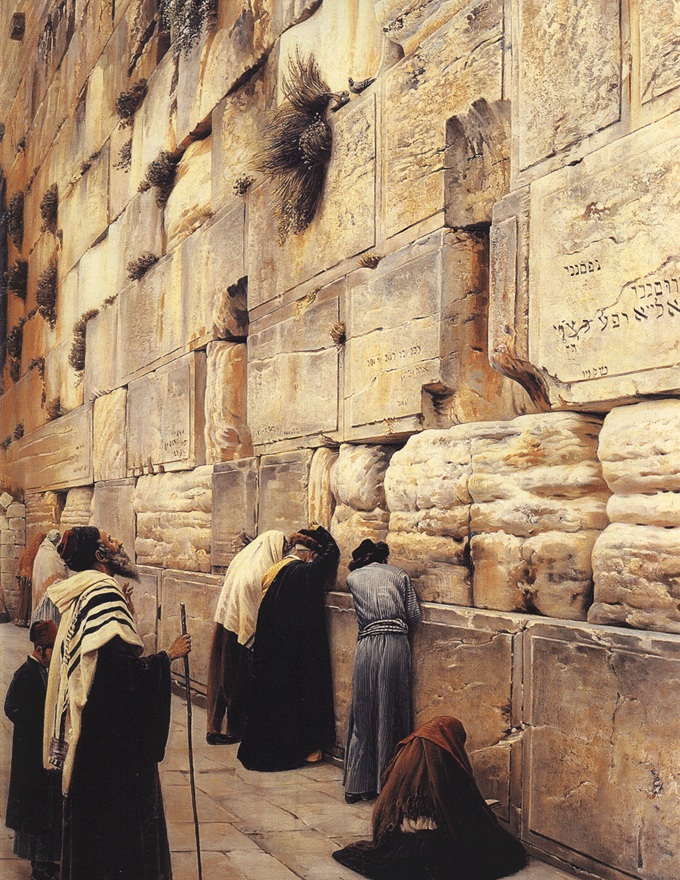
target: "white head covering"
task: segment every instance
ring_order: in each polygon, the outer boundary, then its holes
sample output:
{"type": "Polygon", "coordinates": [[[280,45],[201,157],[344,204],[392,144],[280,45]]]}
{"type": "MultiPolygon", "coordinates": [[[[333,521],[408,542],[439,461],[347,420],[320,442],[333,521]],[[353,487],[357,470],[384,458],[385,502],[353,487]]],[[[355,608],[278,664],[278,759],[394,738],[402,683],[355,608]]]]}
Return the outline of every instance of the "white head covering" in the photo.
{"type": "Polygon", "coordinates": [[[237,554],[231,562],[228,569],[215,614],[215,622],[237,634],[239,643],[247,645],[254,635],[259,606],[262,599],[262,579],[267,570],[282,559],[285,535],[277,530],[269,530],[256,538],[237,554]]]}

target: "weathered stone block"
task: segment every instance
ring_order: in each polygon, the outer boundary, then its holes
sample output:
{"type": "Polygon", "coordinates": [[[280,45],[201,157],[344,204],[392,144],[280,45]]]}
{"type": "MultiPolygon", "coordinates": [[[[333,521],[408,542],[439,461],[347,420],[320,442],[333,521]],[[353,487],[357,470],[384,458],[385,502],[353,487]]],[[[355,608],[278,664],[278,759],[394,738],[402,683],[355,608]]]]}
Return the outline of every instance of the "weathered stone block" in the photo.
{"type": "Polygon", "coordinates": [[[351,597],[345,593],[332,592],[327,595],[326,603],[327,609],[327,627],[331,656],[335,711],[336,744],[342,749],[346,747],[347,724],[351,701],[353,664],[358,630],[351,597]]]}
{"type": "Polygon", "coordinates": [[[212,546],[212,566],[227,566],[243,546],[240,536],[243,531],[251,537],[255,536],[258,530],[257,510],[258,494],[258,460],[252,457],[215,465],[213,472],[212,494],[213,502],[212,546]]]}
{"type": "Polygon", "coordinates": [[[90,486],[83,486],[70,489],[68,491],[60,520],[60,530],[62,533],[68,529],[73,527],[90,525],[93,512],[93,505],[94,489],[90,486]]]}
{"type": "Polygon", "coordinates": [[[46,533],[54,528],[59,528],[61,515],[66,499],[66,493],[49,491],[42,493],[31,493],[26,495],[26,521],[27,539],[29,543],[40,532],[46,533]]]}
{"type": "Polygon", "coordinates": [[[176,95],[177,60],[173,52],[168,52],[148,78],[147,95],[135,115],[133,130],[130,177],[130,184],[135,190],[145,178],[148,166],[153,161],[157,159],[161,151],[174,152],[177,146],[176,133],[176,108],[173,100],[176,95]]]}
{"type": "Polygon", "coordinates": [[[595,3],[578,2],[521,0],[518,7],[517,39],[519,60],[518,81],[519,162],[522,169],[617,121],[620,115],[621,87],[621,65],[620,0],[599,0],[595,3]]]}
{"type": "Polygon", "coordinates": [[[137,520],[136,552],[138,564],[194,571],[210,572],[211,521],[212,517],[212,467],[203,467],[175,474],[144,475],[138,479],[134,495],[134,504],[137,520]]]}
{"type": "Polygon", "coordinates": [[[45,356],[45,404],[52,404],[58,397],[60,406],[67,412],[73,411],[82,405],[84,401],[84,389],[83,384],[69,362],[69,357],[73,343],[73,337],[55,347],[45,356]]]}
{"type": "Polygon", "coordinates": [[[126,436],[126,417],[127,389],[121,388],[94,400],[93,466],[95,482],[122,479],[127,475],[126,436]]]}
{"type": "Polygon", "coordinates": [[[130,479],[112,481],[107,483],[96,483],[94,490],[92,524],[105,531],[117,540],[122,542],[126,551],[133,561],[135,557],[135,522],[134,501],[135,479],[130,479]]]}
{"type": "Polygon", "coordinates": [[[488,535],[475,535],[471,537],[470,546],[471,559],[474,569],[473,592],[474,607],[512,612],[525,610],[525,595],[527,568],[522,555],[523,539],[513,535],[499,533],[488,535]]]}
{"type": "Polygon", "coordinates": [[[306,231],[289,237],[283,245],[272,246],[277,236],[272,210],[272,183],[266,182],[249,193],[248,257],[249,279],[249,304],[251,308],[267,302],[283,291],[293,288],[324,270],[375,245],[375,164],[376,158],[375,99],[372,94],[340,110],[331,121],[333,132],[333,146],[320,206],[306,231]]]}
{"type": "Polygon", "coordinates": [[[252,455],[252,441],[246,419],[247,364],[248,360],[247,345],[220,341],[209,344],[206,352],[207,362],[207,373],[205,399],[205,435],[206,463],[212,464],[252,455]]]}
{"type": "Polygon", "coordinates": [[[383,31],[389,39],[401,45],[405,53],[409,54],[419,46],[420,42],[433,33],[466,5],[465,0],[378,0],[375,4],[375,15],[383,31]]]}
{"type": "Polygon", "coordinates": [[[124,368],[125,348],[129,341],[117,335],[120,322],[121,299],[117,298],[114,302],[100,310],[99,314],[88,322],[86,335],[85,371],[82,384],[84,400],[89,401],[116,388],[124,368]],[[112,344],[113,340],[119,340],[117,345],[112,344]]]}
{"type": "Polygon", "coordinates": [[[360,544],[363,539],[368,538],[376,542],[386,540],[388,531],[390,517],[388,510],[378,507],[373,510],[357,510],[347,504],[337,503],[332,517],[330,530],[341,549],[341,556],[337,576],[338,589],[345,589],[344,584],[348,571],[347,567],[351,557],[351,552],[360,544]]]}
{"type": "Polygon", "coordinates": [[[369,511],[377,507],[386,507],[384,483],[385,473],[396,450],[393,446],[355,446],[344,443],[340,448],[337,460],[332,471],[332,488],[337,500],[356,509],[369,511]]]}
{"type": "Polygon", "coordinates": [[[314,453],[310,469],[308,496],[308,522],[321,524],[330,531],[332,518],[335,507],[335,498],[332,486],[332,470],[338,456],[337,450],[325,447],[320,447],[314,453]]]}
{"type": "Polygon", "coordinates": [[[160,650],[167,650],[181,631],[180,603],[186,605],[187,631],[192,635],[191,674],[191,682],[199,691],[206,692],[208,667],[214,627],[214,613],[223,583],[223,577],[183,571],[163,571],[161,587],[161,603],[162,611],[158,637],[158,645],[160,650]]]}
{"type": "Polygon", "coordinates": [[[168,251],[176,246],[180,241],[200,227],[212,215],[211,204],[211,160],[212,150],[211,137],[189,145],[178,164],[174,186],[167,203],[164,216],[168,251]]]}
{"type": "Polygon", "coordinates": [[[165,470],[184,470],[205,464],[205,403],[206,361],[204,352],[192,352],[129,384],[127,398],[127,469],[130,477],[161,465],[165,470]]]}
{"type": "Polygon", "coordinates": [[[680,733],[676,713],[663,709],[677,703],[680,674],[678,639],[607,630],[599,627],[552,626],[535,622],[529,624],[524,649],[525,724],[529,726],[523,752],[526,809],[523,818],[523,836],[530,843],[552,841],[550,851],[577,864],[582,853],[623,873],[659,880],[668,880],[678,872],[678,858],[675,840],[679,806],[673,794],[675,782],[675,744],[680,733]]]}
{"type": "Polygon", "coordinates": [[[661,4],[654,8],[643,5],[639,8],[640,36],[640,89],[642,103],[647,103],[678,85],[678,64],[679,60],[677,36],[680,29],[680,10],[674,0],[661,0],[661,4]]]}
{"type": "Polygon", "coordinates": [[[447,123],[450,118],[467,113],[472,103],[483,98],[490,103],[502,100],[503,36],[502,6],[494,0],[468,6],[452,17],[447,26],[422,42],[416,50],[389,71],[385,77],[386,101],[384,121],[386,135],[384,168],[389,170],[383,182],[386,205],[386,233],[388,237],[444,209],[446,185],[447,123]]]}
{"type": "Polygon", "coordinates": [[[84,405],[70,413],[36,430],[19,442],[19,455],[25,469],[25,487],[32,491],[50,488],[64,488],[80,485],[90,485],[93,481],[92,456],[92,405],[84,405]]]}
{"type": "Polygon", "coordinates": [[[162,570],[158,568],[139,566],[139,581],[134,584],[133,602],[135,606],[135,615],[138,631],[144,643],[144,654],[154,653],[158,650],[157,643],[158,611],[160,603],[160,593],[162,570]]]}
{"type": "Polygon", "coordinates": [[[330,285],[321,294],[304,298],[252,324],[248,342],[248,420],[255,446],[281,439],[335,431],[338,425],[339,354],[330,336],[330,330],[339,317],[338,286],[330,285]]]}
{"type": "Polygon", "coordinates": [[[63,243],[60,261],[62,272],[67,272],[106,229],[108,224],[108,204],[106,199],[102,199],[101,194],[107,191],[109,162],[108,144],[92,162],[89,168],[60,199],[59,207],[60,225],[64,232],[63,243]]]}
{"type": "Polygon", "coordinates": [[[109,227],[107,239],[109,243],[109,264],[104,264],[103,270],[109,273],[114,280],[114,292],[117,293],[125,288],[130,282],[128,266],[140,258],[143,254],[150,253],[159,258],[164,254],[163,211],[157,205],[154,191],[150,190],[143,193],[135,193],[123,211],[109,227]]]}
{"type": "Polygon", "coordinates": [[[307,527],[307,500],[309,475],[313,451],[305,449],[295,452],[261,456],[260,464],[260,492],[258,530],[261,533],[269,529],[278,529],[288,535],[302,527],[307,527]]]}
{"type": "Polygon", "coordinates": [[[585,157],[577,167],[563,169],[531,184],[531,234],[529,268],[529,345],[532,362],[543,377],[554,406],[600,406],[609,401],[619,404],[641,396],[678,393],[675,319],[677,300],[680,290],[680,266],[675,247],[680,220],[680,200],[676,178],[680,172],[671,159],[678,142],[678,112],[585,157]],[[639,180],[645,180],[642,195],[638,197],[639,180]]]}

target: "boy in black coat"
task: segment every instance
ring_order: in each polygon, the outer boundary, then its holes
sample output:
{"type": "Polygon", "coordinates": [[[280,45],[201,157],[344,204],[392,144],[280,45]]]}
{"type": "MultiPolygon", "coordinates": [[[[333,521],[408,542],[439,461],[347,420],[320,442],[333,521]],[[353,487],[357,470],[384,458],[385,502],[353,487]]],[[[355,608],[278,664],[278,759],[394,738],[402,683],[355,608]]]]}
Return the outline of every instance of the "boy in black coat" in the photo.
{"type": "Polygon", "coordinates": [[[30,630],[30,638],[35,650],[15,673],[6,695],[5,713],[14,725],[11,772],[5,825],[15,831],[13,852],[20,858],[32,861],[32,880],[51,880],[58,876],[61,847],[62,801],[60,772],[45,770],[43,766],[43,731],[47,675],[57,631],[53,620],[35,621],[30,630]]]}

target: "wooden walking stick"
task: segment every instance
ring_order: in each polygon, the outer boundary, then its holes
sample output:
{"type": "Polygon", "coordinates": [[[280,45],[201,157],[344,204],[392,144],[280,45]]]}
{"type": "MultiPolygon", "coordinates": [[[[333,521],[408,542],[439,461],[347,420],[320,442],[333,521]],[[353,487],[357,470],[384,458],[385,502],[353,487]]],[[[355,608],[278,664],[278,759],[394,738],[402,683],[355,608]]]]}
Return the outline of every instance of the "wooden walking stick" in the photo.
{"type": "MultiPolygon", "coordinates": [[[[202,873],[199,826],[197,810],[195,781],[192,738],[192,709],[190,689],[189,659],[188,655],[184,655],[184,664],[188,723],[187,726],[189,759],[190,781],[197,853],[198,873],[198,880],[202,880],[202,873]]],[[[186,610],[184,604],[180,604],[181,622],[182,634],[187,634],[186,621],[186,610]]]]}

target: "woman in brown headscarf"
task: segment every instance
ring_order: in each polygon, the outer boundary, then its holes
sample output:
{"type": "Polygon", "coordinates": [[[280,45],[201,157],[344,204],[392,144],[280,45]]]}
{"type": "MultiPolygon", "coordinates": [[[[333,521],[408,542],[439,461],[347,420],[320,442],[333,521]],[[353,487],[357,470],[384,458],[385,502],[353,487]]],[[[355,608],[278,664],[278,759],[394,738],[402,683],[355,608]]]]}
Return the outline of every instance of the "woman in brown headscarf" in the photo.
{"type": "Polygon", "coordinates": [[[466,735],[462,723],[450,716],[442,716],[425,723],[398,744],[396,752],[382,778],[382,790],[373,812],[373,840],[354,843],[332,854],[336,860],[360,874],[375,880],[492,880],[512,874],[524,866],[526,857],[523,845],[503,829],[478,790],[464,746],[466,735]]]}

